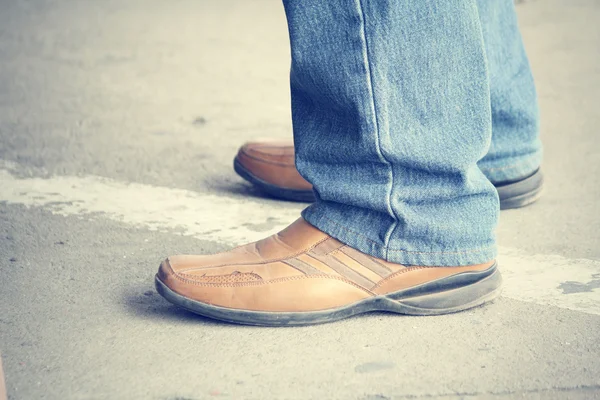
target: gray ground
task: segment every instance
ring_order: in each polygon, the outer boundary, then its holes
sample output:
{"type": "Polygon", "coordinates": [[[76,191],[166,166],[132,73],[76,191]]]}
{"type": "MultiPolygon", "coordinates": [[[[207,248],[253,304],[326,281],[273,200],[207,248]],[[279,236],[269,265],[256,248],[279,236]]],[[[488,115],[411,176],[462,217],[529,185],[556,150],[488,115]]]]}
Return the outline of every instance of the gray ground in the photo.
{"type": "MultiPolygon", "coordinates": [[[[100,218],[93,222],[53,215],[44,210],[0,203],[0,345],[10,399],[69,399],[340,398],[363,399],[496,397],[501,398],[600,398],[600,316],[502,298],[492,305],[460,314],[431,318],[405,318],[375,314],[328,325],[289,329],[239,327],[213,322],[174,308],[154,292],[152,279],[159,261],[167,254],[212,252],[224,249],[224,245],[172,234],[146,231],[100,218]]],[[[92,175],[239,198],[259,195],[232,172],[231,160],[239,143],[254,137],[286,137],[290,136],[288,74],[289,54],[283,9],[277,1],[123,0],[0,0],[0,160],[19,163],[18,175],[92,175]]],[[[600,260],[599,236],[600,156],[596,127],[600,125],[600,3],[595,0],[537,0],[517,6],[540,95],[546,156],[544,167],[548,182],[544,200],[525,210],[503,212],[499,234],[500,244],[535,253],[600,260]]]]}

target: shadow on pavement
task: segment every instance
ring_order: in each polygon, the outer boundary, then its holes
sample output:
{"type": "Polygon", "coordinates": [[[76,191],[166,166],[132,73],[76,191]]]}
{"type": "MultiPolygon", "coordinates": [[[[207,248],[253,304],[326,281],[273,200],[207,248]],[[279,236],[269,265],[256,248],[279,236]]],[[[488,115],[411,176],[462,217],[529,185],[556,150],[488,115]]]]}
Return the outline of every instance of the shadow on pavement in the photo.
{"type": "Polygon", "coordinates": [[[190,312],[171,304],[161,297],[154,289],[150,290],[147,286],[136,288],[128,288],[123,294],[123,304],[125,305],[126,311],[140,318],[167,322],[171,323],[176,322],[188,324],[198,324],[214,326],[231,326],[231,325],[206,318],[190,312]]]}
{"type": "Polygon", "coordinates": [[[226,195],[242,196],[246,198],[257,200],[275,200],[282,203],[291,204],[311,204],[309,203],[299,202],[282,199],[271,196],[248,183],[239,182],[241,183],[229,184],[221,184],[211,185],[211,189],[218,193],[228,194],[226,195]]]}

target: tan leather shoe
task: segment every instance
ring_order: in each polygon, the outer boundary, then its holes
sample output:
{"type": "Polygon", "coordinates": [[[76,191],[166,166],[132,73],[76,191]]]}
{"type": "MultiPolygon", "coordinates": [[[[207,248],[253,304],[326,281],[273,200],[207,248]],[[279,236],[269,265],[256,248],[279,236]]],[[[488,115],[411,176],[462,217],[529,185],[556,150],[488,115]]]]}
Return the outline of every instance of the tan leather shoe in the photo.
{"type": "Polygon", "coordinates": [[[243,145],[239,150],[234,160],[234,169],[241,177],[258,187],[263,191],[272,196],[288,200],[311,202],[315,200],[312,185],[299,174],[295,166],[294,151],[294,146],[292,142],[284,141],[266,141],[262,142],[250,142],[243,145]]]}
{"type": "Polygon", "coordinates": [[[255,325],[302,325],[329,322],[371,311],[384,311],[415,315],[431,315],[455,312],[483,304],[499,295],[502,278],[494,261],[478,265],[456,267],[403,266],[372,257],[343,244],[300,219],[283,231],[268,238],[215,255],[182,255],[170,257],[162,263],[156,276],[156,286],[159,293],[172,303],[204,316],[230,322],[255,325]]]}
{"type": "MultiPolygon", "coordinates": [[[[250,142],[241,147],[234,161],[234,169],[240,176],[271,196],[288,200],[310,202],[315,201],[312,185],[299,174],[295,167],[293,141],[264,141],[262,142],[250,142]]],[[[544,179],[540,169],[531,174],[518,180],[494,183],[499,195],[501,209],[507,209],[523,207],[536,201],[541,197],[544,179]]]]}

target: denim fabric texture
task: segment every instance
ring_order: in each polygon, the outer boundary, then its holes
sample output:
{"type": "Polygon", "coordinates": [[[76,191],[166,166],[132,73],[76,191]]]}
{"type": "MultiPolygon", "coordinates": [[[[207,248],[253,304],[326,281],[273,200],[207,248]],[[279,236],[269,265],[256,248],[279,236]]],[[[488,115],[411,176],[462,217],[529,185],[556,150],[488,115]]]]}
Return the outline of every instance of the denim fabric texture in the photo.
{"type": "Polygon", "coordinates": [[[493,183],[516,180],[529,175],[540,167],[542,156],[542,147],[539,138],[539,116],[537,96],[529,64],[518,27],[513,2],[504,0],[479,0],[478,5],[487,57],[490,83],[492,115],[492,141],[488,153],[479,163],[480,168],[493,183]]]}
{"type": "Polygon", "coordinates": [[[350,246],[377,257],[407,265],[455,266],[483,263],[496,257],[495,231],[499,211],[497,192],[478,164],[496,180],[511,179],[523,172],[532,172],[539,163],[540,146],[537,140],[537,112],[533,82],[516,23],[511,0],[487,1],[500,4],[478,8],[476,0],[284,0],[291,42],[292,63],[290,76],[296,164],[299,171],[314,187],[317,201],[302,213],[308,222],[350,246]],[[492,120],[499,125],[492,149],[488,155],[492,139],[492,120]],[[499,81],[490,92],[490,70],[499,81]],[[500,53],[486,58],[486,50],[500,53]]]}

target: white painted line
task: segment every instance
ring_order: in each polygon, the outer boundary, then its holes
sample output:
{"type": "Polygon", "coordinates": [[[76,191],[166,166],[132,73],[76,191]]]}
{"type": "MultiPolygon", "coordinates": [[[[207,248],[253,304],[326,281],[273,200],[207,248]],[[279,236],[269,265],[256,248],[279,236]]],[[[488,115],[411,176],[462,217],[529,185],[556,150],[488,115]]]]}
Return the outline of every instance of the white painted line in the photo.
{"type": "Polygon", "coordinates": [[[234,198],[134,183],[125,183],[105,178],[90,176],[85,177],[57,176],[48,179],[40,178],[17,179],[5,169],[0,169],[0,201],[32,207],[43,207],[54,214],[66,216],[77,216],[87,219],[102,217],[121,222],[140,228],[166,232],[178,232],[184,235],[206,240],[236,245],[245,242],[258,240],[297,219],[302,207],[278,206],[276,201],[261,201],[250,199],[234,198]]]}
{"type": "MultiPolygon", "coordinates": [[[[9,172],[10,167],[0,168],[0,202],[43,208],[54,214],[79,217],[88,220],[105,218],[125,223],[137,228],[169,232],[232,245],[236,245],[260,239],[283,228],[298,217],[303,205],[282,205],[274,201],[227,197],[133,183],[125,183],[105,178],[90,176],[84,177],[62,176],[19,179],[9,172]]],[[[573,259],[552,255],[527,255],[517,249],[501,247],[499,261],[505,281],[503,296],[519,300],[570,309],[600,315],[600,262],[586,259],[573,259]]]]}
{"type": "Polygon", "coordinates": [[[498,261],[504,280],[503,296],[524,301],[581,311],[593,314],[600,315],[600,262],[586,259],[571,259],[556,255],[528,255],[518,249],[505,247],[500,247],[498,261]]]}

